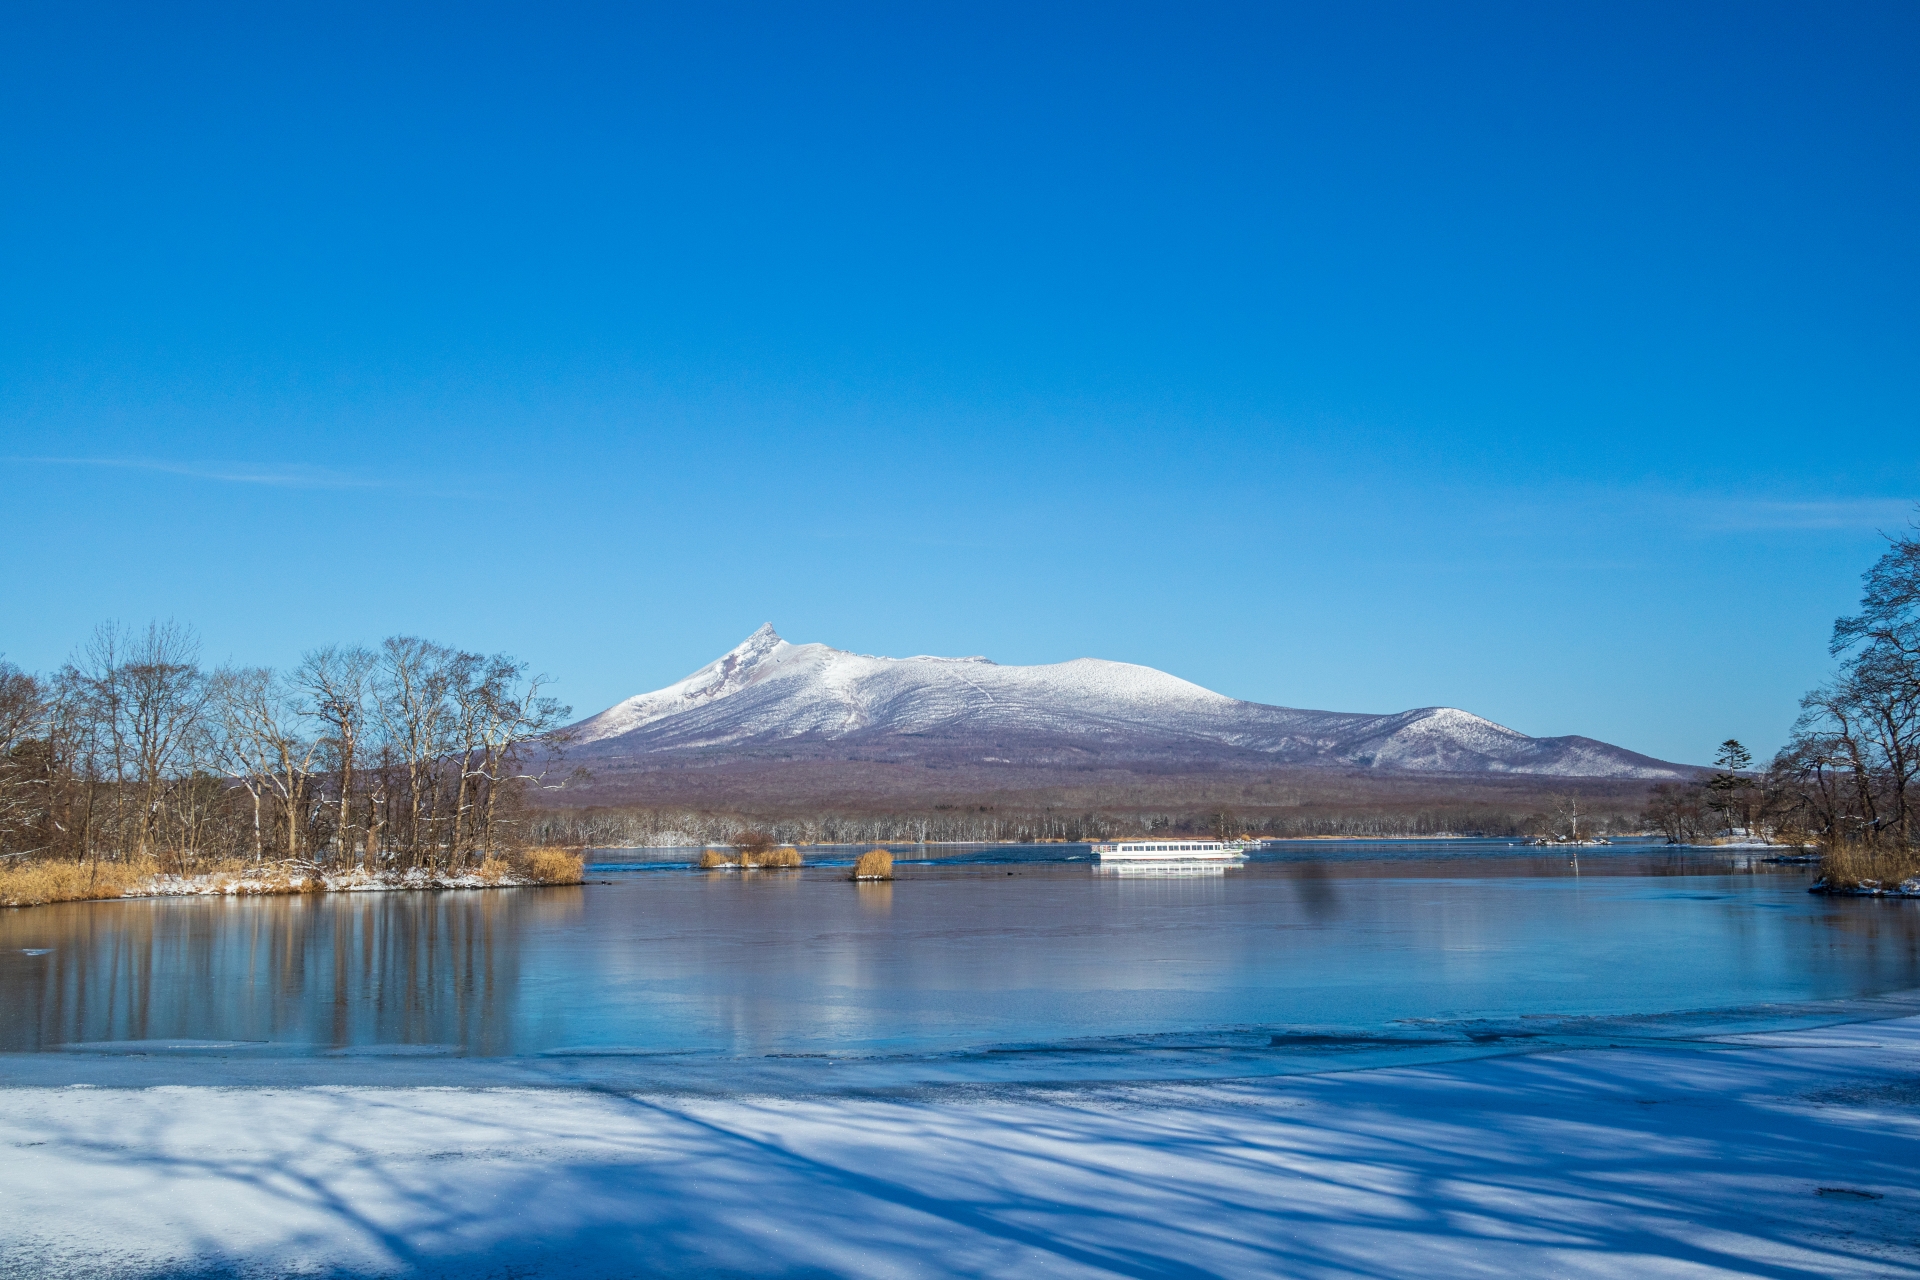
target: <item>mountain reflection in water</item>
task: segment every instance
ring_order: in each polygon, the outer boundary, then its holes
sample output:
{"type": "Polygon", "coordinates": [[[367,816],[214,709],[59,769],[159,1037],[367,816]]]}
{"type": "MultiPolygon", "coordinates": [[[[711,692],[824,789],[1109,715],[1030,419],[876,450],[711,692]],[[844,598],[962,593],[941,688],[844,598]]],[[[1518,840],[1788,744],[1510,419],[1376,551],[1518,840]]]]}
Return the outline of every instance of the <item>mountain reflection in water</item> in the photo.
{"type": "Polygon", "coordinates": [[[1160,1052],[1171,1035],[1185,1051],[1325,1055],[1350,1044],[1410,1051],[1444,1023],[1453,1041],[1504,1045],[1523,1035],[1501,1019],[1625,1018],[1877,995],[1920,987],[1920,904],[1826,899],[1805,893],[1811,873],[1695,851],[1512,852],[1463,841],[1451,847],[1266,849],[1221,875],[1103,875],[1080,846],[941,852],[898,847],[895,882],[852,885],[843,866],[760,872],[692,870],[690,854],[602,851],[591,884],[579,888],[108,902],[0,911],[0,1051],[213,1052],[473,1055],[696,1054],[731,1056],[967,1054],[989,1049],[1160,1052]]]}

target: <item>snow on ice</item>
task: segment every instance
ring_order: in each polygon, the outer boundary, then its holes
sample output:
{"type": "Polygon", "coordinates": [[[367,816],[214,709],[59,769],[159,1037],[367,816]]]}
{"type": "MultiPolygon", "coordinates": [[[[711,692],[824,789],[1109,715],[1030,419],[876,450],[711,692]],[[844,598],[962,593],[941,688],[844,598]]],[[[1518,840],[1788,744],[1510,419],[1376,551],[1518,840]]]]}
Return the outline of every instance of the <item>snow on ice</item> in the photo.
{"type": "MultiPolygon", "coordinates": [[[[9,1276],[324,1275],[591,1277],[647,1275],[1492,1277],[1852,1277],[1920,1275],[1920,1018],[1673,1047],[1571,1052],[1267,1081],[1061,1089],[953,1087],[886,1094],[658,1095],[599,1088],[531,1088],[508,1060],[430,1063],[439,1087],[127,1087],[130,1064],[54,1053],[1,1059],[0,1270],[9,1276]]],[[[374,1064],[402,1080],[413,1063],[374,1064]]]]}

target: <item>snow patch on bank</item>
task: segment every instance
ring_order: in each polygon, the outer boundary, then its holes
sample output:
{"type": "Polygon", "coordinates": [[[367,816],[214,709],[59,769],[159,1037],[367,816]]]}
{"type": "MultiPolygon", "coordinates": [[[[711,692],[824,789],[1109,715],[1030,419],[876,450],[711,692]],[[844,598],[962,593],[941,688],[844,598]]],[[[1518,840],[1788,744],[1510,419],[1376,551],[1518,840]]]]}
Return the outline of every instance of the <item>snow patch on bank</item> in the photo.
{"type": "Polygon", "coordinates": [[[517,887],[533,887],[544,882],[513,872],[492,873],[475,870],[452,872],[418,869],[373,871],[357,868],[344,871],[309,870],[296,872],[274,871],[235,874],[223,873],[187,876],[166,874],[157,875],[126,890],[125,897],[228,896],[322,892],[350,892],[517,887]]]}

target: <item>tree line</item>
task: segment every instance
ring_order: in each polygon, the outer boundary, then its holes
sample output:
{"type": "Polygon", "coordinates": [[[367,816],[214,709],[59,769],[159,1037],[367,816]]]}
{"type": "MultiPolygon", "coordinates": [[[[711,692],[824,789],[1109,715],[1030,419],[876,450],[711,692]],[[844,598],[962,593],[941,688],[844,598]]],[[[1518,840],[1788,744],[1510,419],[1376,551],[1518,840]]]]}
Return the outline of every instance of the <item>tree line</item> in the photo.
{"type": "Polygon", "coordinates": [[[189,627],[157,622],[140,629],[103,624],[61,669],[42,677],[0,660],[0,856],[157,860],[164,868],[184,870],[211,860],[276,858],[381,868],[453,869],[516,847],[524,838],[528,788],[542,785],[532,766],[551,767],[569,710],[543,691],[550,682],[511,656],[478,654],[415,637],[395,636],[374,647],[331,644],[308,652],[294,669],[202,665],[199,641],[189,627]]]}
{"type": "Polygon", "coordinates": [[[938,805],[922,810],[727,813],[670,806],[606,806],[544,810],[531,816],[527,837],[535,843],[577,847],[691,847],[735,844],[748,831],[764,832],[775,842],[794,845],[932,842],[1000,842],[1104,840],[1123,836],[1301,838],[1332,836],[1378,838],[1462,835],[1520,838],[1640,832],[1637,798],[1630,804],[1597,803],[1570,795],[1552,798],[1544,810],[1515,810],[1486,805],[1442,805],[1308,813],[1263,811],[1257,808],[1053,807],[1012,804],[938,805]]]}

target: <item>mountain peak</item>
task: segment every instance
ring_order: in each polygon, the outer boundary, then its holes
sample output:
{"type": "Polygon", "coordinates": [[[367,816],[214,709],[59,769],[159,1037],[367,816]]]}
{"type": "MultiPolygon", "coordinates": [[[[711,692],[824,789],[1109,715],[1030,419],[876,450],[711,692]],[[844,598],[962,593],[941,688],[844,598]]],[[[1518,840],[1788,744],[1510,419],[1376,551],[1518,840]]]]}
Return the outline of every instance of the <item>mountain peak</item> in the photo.
{"type": "Polygon", "coordinates": [[[731,658],[750,658],[756,662],[788,642],[780,638],[780,631],[775,631],[773,622],[761,622],[760,629],[721,655],[715,666],[728,666],[731,658]]]}
{"type": "Polygon", "coordinates": [[[792,648],[778,635],[770,621],[764,624],[726,654],[682,683],[686,687],[684,696],[690,700],[723,696],[749,682],[754,672],[782,650],[792,648]]]}
{"type": "Polygon", "coordinates": [[[1585,739],[1536,739],[1458,708],[1428,707],[1387,715],[1313,711],[1238,701],[1147,666],[1084,658],[1043,666],[1000,666],[982,658],[887,658],[783,640],[769,622],[715,661],[673,685],[629,699],[578,725],[575,742],[623,757],[775,750],[782,759],[874,751],[901,758],[1085,765],[1126,761],[1253,768],[1303,764],[1436,773],[1517,773],[1640,778],[1686,776],[1687,769],[1585,739]]]}

